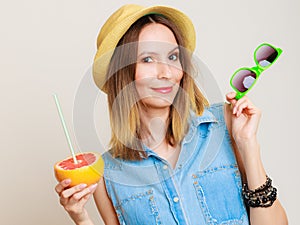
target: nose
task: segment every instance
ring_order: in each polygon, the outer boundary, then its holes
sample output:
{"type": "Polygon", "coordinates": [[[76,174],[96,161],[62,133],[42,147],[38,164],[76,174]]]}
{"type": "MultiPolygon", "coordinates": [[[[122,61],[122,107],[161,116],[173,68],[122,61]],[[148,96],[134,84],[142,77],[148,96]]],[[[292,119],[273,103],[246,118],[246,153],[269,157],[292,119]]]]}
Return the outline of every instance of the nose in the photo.
{"type": "Polygon", "coordinates": [[[160,62],[158,63],[157,64],[157,75],[158,79],[171,79],[172,75],[172,72],[171,65],[167,64],[169,63],[164,62],[160,62]]]}

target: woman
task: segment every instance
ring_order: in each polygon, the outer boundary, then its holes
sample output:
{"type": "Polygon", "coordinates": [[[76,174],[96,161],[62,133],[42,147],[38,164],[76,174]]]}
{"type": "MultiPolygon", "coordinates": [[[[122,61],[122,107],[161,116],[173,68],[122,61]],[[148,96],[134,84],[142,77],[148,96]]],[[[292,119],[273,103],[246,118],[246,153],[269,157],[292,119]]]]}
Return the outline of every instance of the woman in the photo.
{"type": "Polygon", "coordinates": [[[107,93],[112,133],[110,151],[103,154],[105,165],[104,177],[99,183],[88,187],[84,184],[69,188],[69,180],[63,181],[56,186],[56,190],[60,197],[60,201],[76,224],[92,224],[84,205],[93,193],[96,204],[105,224],[222,224],[283,225],[288,223],[285,212],[276,196],[276,190],[267,176],[260,158],[260,151],[256,136],[261,112],[246,96],[237,101],[234,93],[227,94],[226,99],[231,104],[217,104],[210,106],[192,79],[193,69],[190,56],[195,47],[195,35],[193,25],[187,16],[175,9],[162,6],[145,7],[134,5],[125,5],[115,12],[107,21],[99,33],[97,45],[98,49],[93,65],[94,81],[100,89],[107,93]],[[253,195],[254,189],[259,194],[253,195]]]}

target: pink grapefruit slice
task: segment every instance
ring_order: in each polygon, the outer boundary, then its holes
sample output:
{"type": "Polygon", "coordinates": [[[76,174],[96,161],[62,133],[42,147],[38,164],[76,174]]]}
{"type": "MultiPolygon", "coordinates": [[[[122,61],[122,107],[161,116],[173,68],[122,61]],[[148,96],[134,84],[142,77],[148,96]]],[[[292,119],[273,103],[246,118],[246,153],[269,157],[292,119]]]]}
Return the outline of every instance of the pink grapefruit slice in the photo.
{"type": "Polygon", "coordinates": [[[73,158],[69,157],[61,161],[57,162],[54,166],[54,170],[56,179],[60,182],[65,179],[71,179],[70,187],[83,183],[90,185],[98,182],[103,175],[104,169],[104,161],[99,153],[91,152],[82,153],[76,154],[76,158],[79,163],[75,164],[73,158]]]}

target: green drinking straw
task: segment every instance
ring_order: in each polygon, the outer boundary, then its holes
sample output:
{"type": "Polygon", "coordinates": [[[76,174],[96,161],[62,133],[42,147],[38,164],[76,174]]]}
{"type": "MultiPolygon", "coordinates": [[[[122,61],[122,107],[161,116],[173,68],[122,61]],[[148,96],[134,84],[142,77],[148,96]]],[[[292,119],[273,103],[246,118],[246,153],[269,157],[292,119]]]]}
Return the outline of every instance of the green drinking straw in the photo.
{"type": "Polygon", "coordinates": [[[62,112],[58,99],[56,94],[53,94],[54,99],[57,107],[60,118],[64,131],[65,134],[67,139],[68,143],[73,159],[74,163],[77,164],[78,164],[78,162],[75,156],[74,150],[72,146],[70,138],[65,122],[62,112]]]}

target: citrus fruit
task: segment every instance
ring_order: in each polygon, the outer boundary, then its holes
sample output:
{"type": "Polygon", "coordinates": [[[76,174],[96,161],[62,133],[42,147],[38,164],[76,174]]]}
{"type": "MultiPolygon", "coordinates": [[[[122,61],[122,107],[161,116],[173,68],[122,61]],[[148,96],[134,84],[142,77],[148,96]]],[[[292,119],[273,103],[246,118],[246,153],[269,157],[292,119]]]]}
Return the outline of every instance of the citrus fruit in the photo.
{"type": "Polygon", "coordinates": [[[70,187],[83,183],[90,185],[98,182],[103,174],[104,168],[104,162],[100,154],[92,152],[85,152],[76,154],[77,164],[76,164],[71,156],[61,161],[57,162],[54,166],[54,170],[56,179],[60,182],[65,179],[71,179],[70,187]]]}

